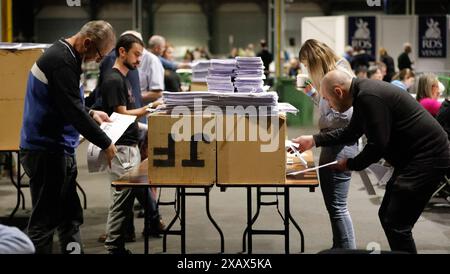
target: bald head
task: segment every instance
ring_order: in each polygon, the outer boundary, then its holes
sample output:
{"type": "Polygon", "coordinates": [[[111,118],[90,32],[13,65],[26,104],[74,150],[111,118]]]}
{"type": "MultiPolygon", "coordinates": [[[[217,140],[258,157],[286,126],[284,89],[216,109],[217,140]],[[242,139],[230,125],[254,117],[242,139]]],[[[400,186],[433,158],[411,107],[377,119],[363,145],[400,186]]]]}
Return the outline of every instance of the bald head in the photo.
{"type": "Polygon", "coordinates": [[[347,73],[340,70],[332,70],[325,75],[321,82],[322,92],[323,93],[321,94],[326,93],[330,94],[330,90],[331,92],[335,86],[339,86],[348,90],[350,87],[352,79],[351,75],[347,73]]]}
{"type": "Polygon", "coordinates": [[[154,35],[152,36],[151,36],[148,42],[149,49],[155,54],[161,56],[164,50],[166,45],[166,41],[164,37],[158,35],[154,35]]]}
{"type": "Polygon", "coordinates": [[[321,82],[321,93],[323,96],[329,103],[332,108],[340,112],[344,112],[351,107],[352,101],[352,97],[350,93],[350,88],[352,80],[352,76],[350,74],[340,70],[334,70],[327,73],[324,77],[321,82]]]}

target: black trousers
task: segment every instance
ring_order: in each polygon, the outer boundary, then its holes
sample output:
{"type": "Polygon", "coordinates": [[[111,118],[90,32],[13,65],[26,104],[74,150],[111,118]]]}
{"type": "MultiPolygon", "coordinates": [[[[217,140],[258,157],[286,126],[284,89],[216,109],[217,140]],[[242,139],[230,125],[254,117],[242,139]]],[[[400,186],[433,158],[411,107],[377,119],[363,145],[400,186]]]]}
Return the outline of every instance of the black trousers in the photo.
{"type": "Polygon", "coordinates": [[[387,237],[391,250],[412,253],[417,253],[417,251],[412,234],[412,229],[429,201],[433,192],[437,189],[439,182],[443,180],[448,169],[442,168],[424,167],[416,164],[415,168],[411,166],[400,170],[395,169],[393,175],[386,185],[386,190],[379,212],[379,217],[383,228],[387,237]]]}
{"type": "Polygon", "coordinates": [[[79,198],[76,191],[76,186],[77,168],[75,156],[42,151],[37,151],[21,150],[20,159],[26,173],[30,179],[30,188],[33,208],[28,225],[28,235],[33,242],[36,248],[36,253],[52,253],[53,235],[56,229],[59,237],[61,253],[83,253],[79,227],[83,222],[83,213],[79,198]]]}

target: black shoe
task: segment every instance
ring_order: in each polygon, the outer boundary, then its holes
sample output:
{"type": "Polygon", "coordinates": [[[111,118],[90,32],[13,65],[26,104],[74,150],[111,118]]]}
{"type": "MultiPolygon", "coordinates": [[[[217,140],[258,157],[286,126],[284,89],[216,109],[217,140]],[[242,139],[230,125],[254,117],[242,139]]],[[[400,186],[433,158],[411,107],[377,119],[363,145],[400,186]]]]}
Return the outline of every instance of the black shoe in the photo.
{"type": "MultiPolygon", "coordinates": [[[[154,238],[162,238],[162,232],[157,230],[150,229],[149,231],[148,229],[148,236],[154,238]]],[[[142,235],[145,237],[146,232],[144,231],[143,230],[142,235]]]]}
{"type": "Polygon", "coordinates": [[[109,254],[114,255],[129,255],[133,253],[129,250],[124,248],[117,248],[109,250],[109,254]]]}
{"type": "Polygon", "coordinates": [[[144,218],[145,216],[145,212],[142,208],[141,211],[140,209],[137,215],[137,218],[144,218]]]}
{"type": "Polygon", "coordinates": [[[136,236],[134,232],[132,234],[128,234],[124,236],[125,243],[126,242],[136,242],[136,236]]]}
{"type": "MultiPolygon", "coordinates": [[[[158,219],[155,223],[154,221],[150,223],[149,227],[148,236],[156,238],[161,238],[162,236],[160,235],[165,233],[166,227],[163,221],[159,218],[158,219]]],[[[145,235],[145,231],[143,231],[142,233],[144,237],[145,235]]]]}

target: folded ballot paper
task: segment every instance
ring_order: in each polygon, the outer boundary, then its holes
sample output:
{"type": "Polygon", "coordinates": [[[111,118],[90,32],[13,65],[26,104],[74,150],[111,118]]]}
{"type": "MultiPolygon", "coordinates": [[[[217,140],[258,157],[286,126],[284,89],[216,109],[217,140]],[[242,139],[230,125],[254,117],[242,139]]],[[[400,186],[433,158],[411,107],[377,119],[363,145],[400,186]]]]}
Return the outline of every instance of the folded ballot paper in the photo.
{"type": "MultiPolygon", "coordinates": [[[[299,170],[301,171],[295,170],[295,171],[288,168],[287,169],[287,175],[290,176],[294,176],[299,174],[306,173],[311,171],[315,171],[321,168],[328,166],[333,165],[338,163],[338,161],[335,161],[318,166],[314,167],[308,168],[307,162],[302,155],[298,149],[298,145],[294,143],[289,140],[285,140],[285,147],[287,151],[288,151],[296,157],[305,168],[306,169],[299,170]]],[[[293,163],[291,162],[290,164],[288,160],[288,165],[293,163]]]]}
{"type": "Polygon", "coordinates": [[[298,175],[299,174],[306,173],[311,171],[315,171],[321,168],[328,166],[333,165],[338,163],[338,161],[335,161],[328,163],[318,166],[310,168],[308,168],[298,171],[291,172],[287,173],[287,175],[292,176],[298,175]]]}
{"type": "Polygon", "coordinates": [[[289,140],[286,140],[285,142],[285,146],[286,150],[287,150],[300,160],[301,164],[306,168],[308,168],[307,162],[302,155],[298,149],[297,144],[296,144],[289,140]]]}
{"type": "MultiPolygon", "coordinates": [[[[113,113],[110,118],[113,122],[105,122],[100,125],[100,127],[112,141],[114,143],[116,143],[130,125],[135,121],[137,117],[132,115],[126,115],[117,113],[113,113]]],[[[89,143],[87,154],[88,170],[90,173],[103,171],[107,169],[108,165],[104,152],[97,146],[91,143],[89,143]]]]}

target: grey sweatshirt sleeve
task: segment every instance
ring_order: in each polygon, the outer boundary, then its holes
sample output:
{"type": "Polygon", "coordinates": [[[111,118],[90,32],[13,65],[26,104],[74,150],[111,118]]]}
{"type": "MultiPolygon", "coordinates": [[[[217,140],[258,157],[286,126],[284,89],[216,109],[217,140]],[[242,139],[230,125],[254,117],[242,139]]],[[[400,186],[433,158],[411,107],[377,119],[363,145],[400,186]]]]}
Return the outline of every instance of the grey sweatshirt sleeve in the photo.
{"type": "Polygon", "coordinates": [[[18,228],[14,227],[5,226],[0,224],[0,254],[35,254],[35,248],[33,244],[26,234],[19,230],[18,228]]]}

